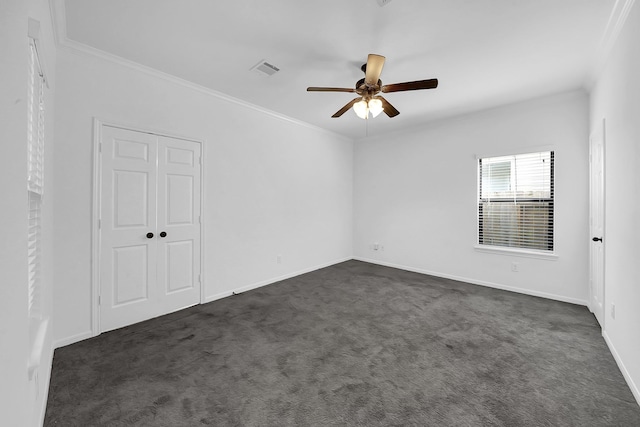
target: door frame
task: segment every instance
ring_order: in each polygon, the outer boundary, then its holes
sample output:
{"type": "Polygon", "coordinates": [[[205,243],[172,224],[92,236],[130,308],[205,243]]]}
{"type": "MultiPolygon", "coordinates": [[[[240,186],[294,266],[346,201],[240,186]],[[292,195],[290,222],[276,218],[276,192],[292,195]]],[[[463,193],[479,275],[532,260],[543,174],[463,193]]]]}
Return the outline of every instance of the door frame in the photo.
{"type": "Polygon", "coordinates": [[[606,315],[607,311],[606,306],[606,268],[606,173],[606,118],[597,121],[595,126],[589,136],[589,237],[589,282],[588,305],[590,312],[595,314],[593,305],[594,299],[592,253],[594,244],[591,240],[593,236],[592,230],[593,192],[592,188],[593,182],[593,171],[592,146],[594,138],[600,138],[602,141],[602,155],[601,157],[603,178],[601,199],[602,211],[602,233],[603,241],[599,243],[602,245],[602,281],[602,319],[597,319],[600,324],[602,333],[605,333],[606,315]]]}
{"type": "Polygon", "coordinates": [[[102,165],[101,148],[102,130],[104,126],[113,127],[131,131],[145,133],[193,142],[200,144],[201,151],[200,164],[200,269],[200,304],[205,303],[205,286],[204,257],[205,249],[204,240],[205,222],[204,218],[205,192],[205,145],[204,140],[174,134],[160,130],[152,130],[134,125],[113,121],[109,121],[94,117],[93,122],[93,167],[92,190],[91,231],[91,284],[90,301],[91,323],[90,328],[92,337],[101,334],[99,298],[100,294],[100,223],[101,201],[101,181],[102,165]]]}

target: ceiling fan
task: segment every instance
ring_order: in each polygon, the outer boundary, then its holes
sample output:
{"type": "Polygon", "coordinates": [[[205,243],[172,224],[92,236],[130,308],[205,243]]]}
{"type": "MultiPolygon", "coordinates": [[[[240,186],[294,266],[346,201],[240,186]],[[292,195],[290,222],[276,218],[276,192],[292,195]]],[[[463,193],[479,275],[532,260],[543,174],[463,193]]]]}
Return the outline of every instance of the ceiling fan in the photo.
{"type": "Polygon", "coordinates": [[[306,91],[315,92],[343,92],[356,93],[360,96],[355,98],[331,116],[335,118],[339,117],[352,107],[358,116],[363,119],[367,119],[370,113],[374,118],[383,111],[391,118],[398,115],[399,111],[394,107],[383,97],[379,93],[386,93],[404,91],[427,89],[435,89],[438,85],[438,79],[432,79],[383,85],[379,78],[385,61],[385,57],[377,54],[369,54],[367,62],[361,68],[365,74],[365,78],[358,81],[354,88],[312,87],[308,87],[306,91]]]}

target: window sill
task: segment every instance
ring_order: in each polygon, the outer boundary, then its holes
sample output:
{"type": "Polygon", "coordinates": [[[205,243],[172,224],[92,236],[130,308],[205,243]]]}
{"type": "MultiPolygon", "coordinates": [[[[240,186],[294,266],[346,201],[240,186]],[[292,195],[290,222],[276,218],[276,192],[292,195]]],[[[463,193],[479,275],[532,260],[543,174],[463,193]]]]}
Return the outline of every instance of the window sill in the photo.
{"type": "Polygon", "coordinates": [[[483,245],[475,245],[474,248],[477,252],[491,253],[493,254],[515,256],[548,260],[554,261],[558,259],[558,255],[553,252],[546,252],[531,250],[513,248],[493,246],[483,245]]]}

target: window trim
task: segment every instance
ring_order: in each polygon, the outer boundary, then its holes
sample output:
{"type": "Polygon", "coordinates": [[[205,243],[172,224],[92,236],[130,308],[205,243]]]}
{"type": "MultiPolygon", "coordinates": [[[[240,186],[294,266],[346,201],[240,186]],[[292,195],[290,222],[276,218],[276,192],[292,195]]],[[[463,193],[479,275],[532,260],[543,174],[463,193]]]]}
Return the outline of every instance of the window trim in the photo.
{"type": "Polygon", "coordinates": [[[476,243],[474,246],[475,251],[485,253],[501,255],[508,255],[515,256],[548,260],[557,260],[558,256],[554,248],[554,251],[539,251],[531,249],[526,249],[502,246],[482,245],[476,243]]]}

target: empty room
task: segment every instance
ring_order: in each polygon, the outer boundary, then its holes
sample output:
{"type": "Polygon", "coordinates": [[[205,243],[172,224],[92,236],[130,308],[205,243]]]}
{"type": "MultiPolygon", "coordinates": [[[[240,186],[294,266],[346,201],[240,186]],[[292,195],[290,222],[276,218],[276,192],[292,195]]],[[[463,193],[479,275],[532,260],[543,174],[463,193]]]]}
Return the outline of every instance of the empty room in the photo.
{"type": "Polygon", "coordinates": [[[0,426],[640,426],[640,227],[640,119],[640,6],[633,0],[364,0],[343,1],[241,0],[225,3],[200,0],[3,0],[0,4],[0,189],[0,426]]]}

